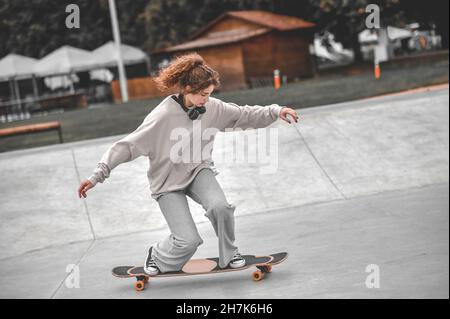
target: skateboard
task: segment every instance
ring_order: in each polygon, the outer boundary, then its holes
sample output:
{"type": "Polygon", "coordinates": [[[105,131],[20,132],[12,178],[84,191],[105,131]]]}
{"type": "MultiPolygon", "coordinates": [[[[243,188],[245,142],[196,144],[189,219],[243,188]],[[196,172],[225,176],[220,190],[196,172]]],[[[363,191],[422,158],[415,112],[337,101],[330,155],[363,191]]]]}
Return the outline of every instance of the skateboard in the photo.
{"type": "Polygon", "coordinates": [[[143,291],[151,278],[183,276],[219,273],[245,270],[251,267],[255,267],[258,269],[251,274],[254,281],[259,281],[263,279],[265,275],[272,272],[272,266],[280,263],[287,259],[288,253],[284,252],[263,256],[245,255],[241,256],[246,260],[245,266],[238,268],[230,268],[232,267],[221,268],[218,266],[219,258],[192,259],[185,264],[182,270],[178,271],[161,273],[154,276],[149,276],[144,272],[143,267],[129,266],[119,266],[112,269],[112,275],[121,278],[131,278],[135,277],[136,281],[134,285],[136,291],[143,291]]]}

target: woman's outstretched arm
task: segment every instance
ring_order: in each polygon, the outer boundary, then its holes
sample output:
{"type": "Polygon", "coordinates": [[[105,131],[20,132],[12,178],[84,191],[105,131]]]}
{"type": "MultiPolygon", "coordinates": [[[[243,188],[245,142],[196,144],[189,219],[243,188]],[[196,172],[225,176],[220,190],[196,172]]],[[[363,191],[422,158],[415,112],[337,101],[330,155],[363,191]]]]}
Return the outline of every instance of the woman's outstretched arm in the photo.
{"type": "Polygon", "coordinates": [[[82,181],[78,189],[78,193],[79,197],[86,197],[86,191],[92,188],[98,183],[103,183],[105,179],[109,177],[112,170],[120,164],[131,161],[141,156],[151,156],[152,150],[151,144],[152,138],[152,130],[153,132],[157,121],[152,117],[148,115],[140,126],[134,131],[125,137],[114,143],[103,155],[98,163],[96,168],[91,176],[87,180],[82,181]]]}
{"type": "Polygon", "coordinates": [[[292,122],[286,117],[289,113],[297,123],[298,119],[298,116],[295,110],[288,107],[282,106],[275,104],[264,106],[255,105],[253,106],[246,105],[244,106],[240,106],[234,103],[227,103],[218,99],[214,99],[215,107],[218,107],[217,127],[222,131],[229,129],[234,129],[238,128],[242,129],[255,128],[253,129],[266,127],[274,122],[279,118],[280,118],[289,123],[292,122]]]}

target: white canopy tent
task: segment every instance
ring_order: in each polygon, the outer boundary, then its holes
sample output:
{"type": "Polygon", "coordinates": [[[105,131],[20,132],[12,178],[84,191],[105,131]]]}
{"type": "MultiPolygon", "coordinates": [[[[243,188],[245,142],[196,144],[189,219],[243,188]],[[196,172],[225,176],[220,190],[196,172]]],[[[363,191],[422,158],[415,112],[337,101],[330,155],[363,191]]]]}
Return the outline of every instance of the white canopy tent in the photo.
{"type": "Polygon", "coordinates": [[[38,95],[36,82],[33,74],[33,70],[38,60],[33,58],[13,53],[6,56],[0,60],[0,81],[9,81],[11,94],[13,100],[17,100],[18,107],[21,107],[21,102],[19,86],[17,81],[23,79],[33,79],[33,85],[34,95],[37,96],[38,95]]]}
{"type": "MultiPolygon", "coordinates": [[[[4,105],[17,105],[21,108],[23,101],[20,97],[19,87],[17,80],[26,79],[33,79],[34,100],[39,100],[39,94],[36,82],[36,77],[44,78],[44,84],[51,89],[62,88],[69,88],[72,93],[74,92],[74,83],[80,81],[76,73],[90,71],[91,78],[110,83],[113,79],[113,75],[107,68],[118,66],[118,51],[114,42],[109,41],[92,52],[67,45],[60,47],[39,60],[15,54],[11,54],[0,60],[0,81],[9,81],[12,99],[4,105]]],[[[149,63],[149,59],[146,53],[138,48],[123,44],[119,48],[125,65],[130,65],[140,63],[149,63]]]]}
{"type": "Polygon", "coordinates": [[[374,60],[380,62],[389,60],[390,58],[394,56],[395,49],[401,46],[400,40],[411,38],[414,34],[411,30],[399,28],[391,26],[387,26],[379,29],[367,29],[360,32],[358,36],[362,51],[370,58],[372,51],[374,60]]]}
{"type": "MultiPolygon", "coordinates": [[[[92,63],[104,67],[112,67],[117,66],[118,53],[116,49],[115,43],[112,41],[110,41],[91,52],[92,63]]],[[[145,52],[135,47],[130,46],[125,44],[121,44],[121,53],[124,65],[129,65],[139,63],[148,62],[148,57],[145,52]]]]}
{"type": "Polygon", "coordinates": [[[398,28],[390,26],[388,26],[387,29],[388,35],[390,40],[405,39],[409,38],[413,36],[413,32],[409,30],[405,29],[398,28]]]}
{"type": "MultiPolygon", "coordinates": [[[[118,52],[116,49],[116,44],[112,41],[110,41],[91,52],[91,60],[93,64],[97,66],[102,67],[102,69],[97,69],[90,71],[90,78],[110,83],[113,79],[113,75],[107,68],[113,67],[117,67],[118,63],[118,52]]],[[[145,52],[135,47],[130,46],[125,44],[121,44],[121,54],[124,65],[130,65],[140,63],[144,63],[148,64],[149,59],[145,52]]]]}
{"type": "Polygon", "coordinates": [[[33,69],[38,60],[32,58],[17,54],[10,54],[0,60],[0,80],[8,80],[12,78],[31,78],[33,73],[33,69]]]}
{"type": "Polygon", "coordinates": [[[41,77],[53,75],[69,74],[74,72],[87,71],[95,67],[95,63],[91,60],[91,52],[66,45],[59,48],[50,53],[38,61],[38,62],[34,67],[34,72],[36,75],[41,77]]]}
{"type": "Polygon", "coordinates": [[[87,71],[96,67],[95,62],[92,61],[91,52],[81,49],[66,45],[59,48],[50,53],[37,62],[34,68],[34,72],[37,76],[46,77],[44,83],[49,87],[53,89],[60,87],[70,87],[71,91],[74,92],[73,83],[78,81],[78,77],[73,73],[78,72],[87,71]]]}
{"type": "MultiPolygon", "coordinates": [[[[104,68],[117,66],[117,50],[113,41],[110,41],[91,52],[81,49],[69,46],[64,46],[50,53],[37,62],[33,69],[36,76],[47,77],[45,82],[47,86],[52,83],[51,87],[54,88],[61,86],[58,83],[66,87],[68,82],[72,82],[71,88],[73,91],[73,83],[72,79],[77,82],[76,77],[67,76],[76,72],[90,71],[91,78],[102,80],[108,82],[112,81],[112,74],[104,68]]],[[[140,49],[125,44],[121,44],[121,52],[124,64],[127,65],[149,61],[147,55],[140,49]]]]}
{"type": "MultiPolygon", "coordinates": [[[[387,29],[387,35],[388,33],[389,40],[393,41],[398,39],[402,39],[409,38],[413,36],[413,32],[407,29],[398,28],[396,27],[388,26],[387,29]]],[[[366,29],[361,32],[358,34],[360,44],[361,43],[375,43],[379,41],[379,31],[375,30],[372,30],[366,29]]]]}

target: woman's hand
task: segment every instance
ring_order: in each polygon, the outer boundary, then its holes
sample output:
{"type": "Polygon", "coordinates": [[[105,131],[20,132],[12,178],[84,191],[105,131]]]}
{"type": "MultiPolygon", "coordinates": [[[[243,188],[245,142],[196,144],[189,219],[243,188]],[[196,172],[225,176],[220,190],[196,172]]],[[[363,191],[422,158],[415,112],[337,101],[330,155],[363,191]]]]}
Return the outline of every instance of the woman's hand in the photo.
{"type": "Polygon", "coordinates": [[[288,107],[283,107],[280,112],[279,117],[283,120],[289,123],[291,123],[291,120],[287,117],[288,113],[294,119],[297,124],[298,120],[298,116],[297,112],[293,109],[288,107]]]}
{"type": "Polygon", "coordinates": [[[78,194],[80,199],[82,195],[85,199],[87,197],[86,192],[90,189],[94,187],[94,186],[89,180],[85,180],[83,181],[82,181],[78,189],[78,194]]]}

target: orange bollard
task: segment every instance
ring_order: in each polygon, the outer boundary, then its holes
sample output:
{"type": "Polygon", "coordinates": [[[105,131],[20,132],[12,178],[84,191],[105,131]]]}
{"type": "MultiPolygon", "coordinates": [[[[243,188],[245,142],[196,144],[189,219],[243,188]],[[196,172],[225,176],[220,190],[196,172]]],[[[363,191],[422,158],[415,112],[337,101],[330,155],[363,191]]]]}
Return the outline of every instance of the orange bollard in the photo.
{"type": "Polygon", "coordinates": [[[376,63],[374,69],[374,75],[376,79],[379,79],[381,75],[381,71],[378,63],[376,63]]]}
{"type": "Polygon", "coordinates": [[[275,71],[274,69],[274,87],[277,91],[279,89],[281,85],[280,78],[280,72],[277,68],[275,71]]]}

